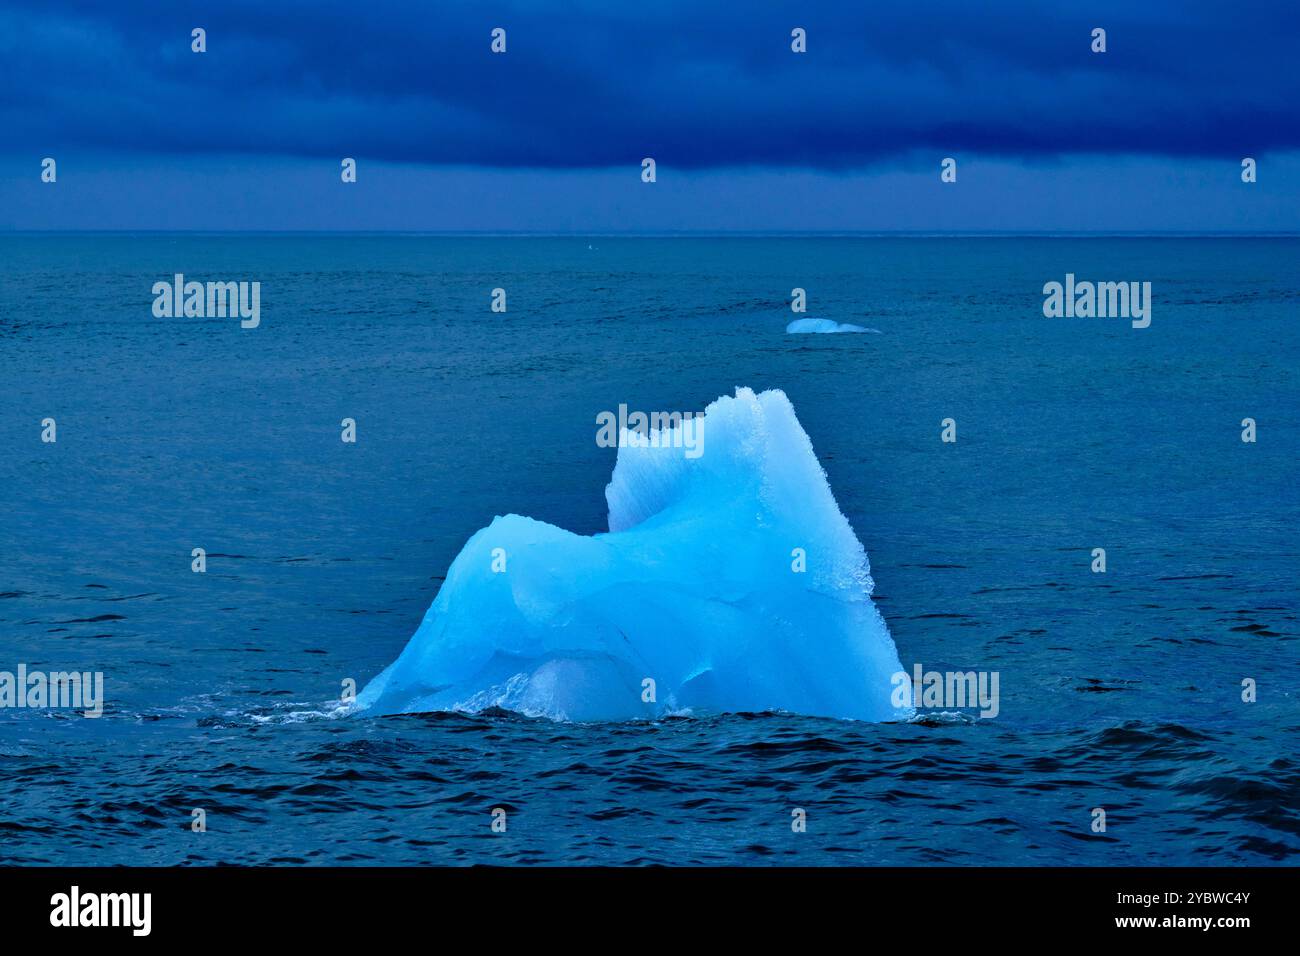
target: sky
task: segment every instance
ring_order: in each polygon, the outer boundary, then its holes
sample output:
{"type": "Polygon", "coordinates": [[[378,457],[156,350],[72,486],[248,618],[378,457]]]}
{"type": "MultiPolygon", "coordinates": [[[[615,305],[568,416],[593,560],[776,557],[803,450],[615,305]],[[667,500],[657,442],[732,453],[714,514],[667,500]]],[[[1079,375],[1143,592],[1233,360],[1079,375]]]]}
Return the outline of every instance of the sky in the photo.
{"type": "Polygon", "coordinates": [[[1300,232],[1300,2],[973,0],[878,4],[854,0],[742,3],[711,0],[493,2],[224,0],[220,3],[48,0],[35,4],[0,0],[0,229],[373,230],[532,232],[963,231],[1300,232]],[[340,181],[343,157],[357,160],[357,182],[340,181]],[[1244,157],[1256,159],[1258,182],[1242,183],[1244,157]],[[57,182],[41,182],[45,157],[57,160],[57,182]],[[941,182],[941,161],[956,159],[956,182],[941,182]],[[206,30],[206,52],[192,52],[192,29],[206,30]],[[793,29],[806,31],[806,53],[791,50],[793,29]],[[645,157],[656,162],[656,182],[641,181],[645,157]],[[505,30],[505,53],[491,51],[495,28],[505,30]],[[1095,28],[1105,29],[1106,52],[1093,52],[1095,28]]]}

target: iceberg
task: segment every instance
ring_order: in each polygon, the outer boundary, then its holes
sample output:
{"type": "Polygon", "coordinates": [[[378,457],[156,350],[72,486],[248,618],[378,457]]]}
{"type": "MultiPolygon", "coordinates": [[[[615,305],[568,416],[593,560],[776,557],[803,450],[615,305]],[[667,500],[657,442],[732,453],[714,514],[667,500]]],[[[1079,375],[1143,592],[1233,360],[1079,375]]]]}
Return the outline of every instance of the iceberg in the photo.
{"type": "Polygon", "coordinates": [[[787,334],[804,333],[832,333],[865,332],[880,334],[879,330],[846,323],[838,323],[833,320],[818,318],[801,318],[789,323],[786,329],[787,334]]]}
{"type": "Polygon", "coordinates": [[[572,721],[651,719],[677,714],[777,711],[871,721],[907,719],[914,710],[894,703],[892,677],[903,670],[884,620],[871,599],[873,587],[866,551],[841,512],[807,436],[784,392],[740,389],[711,403],[693,425],[708,432],[705,454],[689,458],[667,428],[647,441],[621,441],[606,495],[609,531],[586,537],[525,516],[506,514],[472,536],[452,563],[437,596],[400,656],[359,693],[351,713],[371,715],[448,710],[476,712],[491,708],[572,721]]]}

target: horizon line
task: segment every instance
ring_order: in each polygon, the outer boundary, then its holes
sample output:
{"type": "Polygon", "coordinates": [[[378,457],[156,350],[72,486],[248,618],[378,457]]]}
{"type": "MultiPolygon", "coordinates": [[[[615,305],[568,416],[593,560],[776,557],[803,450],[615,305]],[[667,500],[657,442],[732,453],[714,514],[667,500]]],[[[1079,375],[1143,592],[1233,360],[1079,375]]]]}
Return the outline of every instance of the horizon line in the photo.
{"type": "Polygon", "coordinates": [[[324,229],[7,229],[0,226],[0,236],[141,235],[244,236],[384,236],[458,238],[857,238],[1248,238],[1300,238],[1300,230],[927,230],[666,230],[630,231],[474,230],[324,229]]]}

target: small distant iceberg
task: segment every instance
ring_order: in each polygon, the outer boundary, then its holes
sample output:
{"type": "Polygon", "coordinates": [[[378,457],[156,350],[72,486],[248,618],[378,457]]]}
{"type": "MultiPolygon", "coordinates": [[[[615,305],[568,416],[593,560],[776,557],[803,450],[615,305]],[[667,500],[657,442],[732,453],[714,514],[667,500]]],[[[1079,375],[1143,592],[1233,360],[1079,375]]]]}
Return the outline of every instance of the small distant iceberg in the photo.
{"type": "Polygon", "coordinates": [[[801,318],[790,322],[786,329],[787,334],[810,333],[838,333],[861,332],[881,334],[879,330],[846,323],[838,323],[833,320],[818,318],[801,318]]]}
{"type": "Polygon", "coordinates": [[[865,549],[840,511],[810,442],[784,392],[741,389],[710,404],[694,425],[708,431],[707,452],[692,459],[670,438],[621,446],[606,492],[609,532],[587,537],[518,514],[499,517],[470,538],[447,572],[444,585],[400,656],[361,691],[352,712],[371,715],[448,710],[478,712],[492,707],[560,720],[588,721],[652,719],[671,714],[778,711],[871,721],[910,719],[914,709],[894,704],[891,677],[902,671],[897,650],[871,595],[874,586],[865,549]]]}

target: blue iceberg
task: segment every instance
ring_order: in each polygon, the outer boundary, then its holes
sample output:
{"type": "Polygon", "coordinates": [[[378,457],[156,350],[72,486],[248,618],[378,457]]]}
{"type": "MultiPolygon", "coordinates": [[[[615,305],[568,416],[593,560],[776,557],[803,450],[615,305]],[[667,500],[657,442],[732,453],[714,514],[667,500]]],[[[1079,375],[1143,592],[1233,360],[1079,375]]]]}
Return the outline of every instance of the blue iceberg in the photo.
{"type": "Polygon", "coordinates": [[[781,711],[874,721],[907,718],[914,712],[891,701],[891,676],[903,670],[886,624],[870,598],[873,587],[866,552],[838,507],[810,442],[784,392],[741,389],[710,404],[703,416],[677,426],[699,428],[692,455],[669,427],[634,442],[622,441],[607,492],[609,532],[585,537],[528,517],[506,514],[472,536],[450,566],[441,590],[400,656],[359,693],[353,712],[372,714],[501,708],[529,715],[579,721],[650,719],[672,714],[781,711]]]}
{"type": "Polygon", "coordinates": [[[786,329],[787,334],[804,333],[833,333],[866,332],[880,334],[878,330],[847,323],[838,323],[833,320],[820,318],[801,318],[789,323],[786,329]]]}

